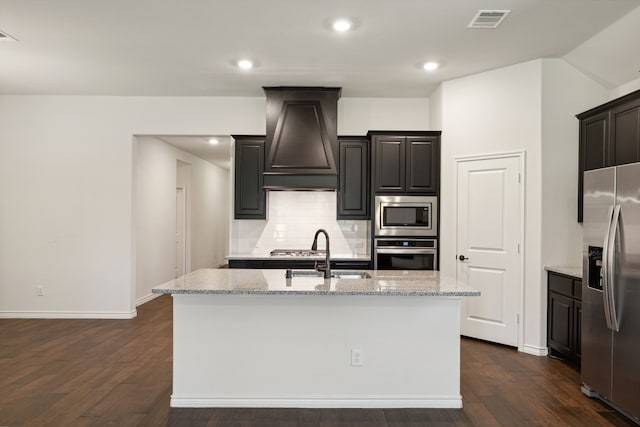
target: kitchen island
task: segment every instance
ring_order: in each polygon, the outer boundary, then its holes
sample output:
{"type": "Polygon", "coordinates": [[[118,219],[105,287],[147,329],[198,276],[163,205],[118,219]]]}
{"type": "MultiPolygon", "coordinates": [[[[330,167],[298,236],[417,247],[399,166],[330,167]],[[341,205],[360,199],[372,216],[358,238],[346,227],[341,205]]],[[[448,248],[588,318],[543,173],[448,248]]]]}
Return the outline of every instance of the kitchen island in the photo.
{"type": "Polygon", "coordinates": [[[460,299],[466,296],[479,296],[478,292],[434,271],[367,271],[368,279],[342,273],[342,277],[328,279],[304,275],[287,278],[284,270],[202,269],[155,287],[153,292],[172,294],[174,311],[172,407],[387,407],[462,408],[460,392],[460,299]]]}

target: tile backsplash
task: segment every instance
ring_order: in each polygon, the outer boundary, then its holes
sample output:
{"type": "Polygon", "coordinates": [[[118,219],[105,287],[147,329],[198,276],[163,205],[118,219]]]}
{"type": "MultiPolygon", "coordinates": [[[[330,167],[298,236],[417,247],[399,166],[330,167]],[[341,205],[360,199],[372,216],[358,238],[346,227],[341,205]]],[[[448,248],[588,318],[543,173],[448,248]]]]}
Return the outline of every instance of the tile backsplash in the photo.
{"type": "MultiPolygon", "coordinates": [[[[246,254],[260,255],[267,254],[274,249],[310,249],[316,229],[324,228],[330,235],[332,255],[370,255],[370,221],[362,220],[336,220],[337,192],[296,191],[273,191],[268,194],[268,220],[233,220],[231,228],[231,255],[246,254]]],[[[324,236],[320,236],[318,243],[318,249],[324,249],[324,236]]]]}

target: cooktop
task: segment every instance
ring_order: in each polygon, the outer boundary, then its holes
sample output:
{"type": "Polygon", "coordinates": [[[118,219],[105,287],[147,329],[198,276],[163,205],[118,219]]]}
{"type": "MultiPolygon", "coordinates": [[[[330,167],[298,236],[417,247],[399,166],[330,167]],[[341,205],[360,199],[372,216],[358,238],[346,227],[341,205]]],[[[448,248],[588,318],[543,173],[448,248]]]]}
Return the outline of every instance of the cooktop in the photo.
{"type": "Polygon", "coordinates": [[[326,252],[325,250],[314,250],[292,249],[275,249],[270,252],[270,256],[281,256],[304,257],[314,257],[325,256],[326,252]]]}

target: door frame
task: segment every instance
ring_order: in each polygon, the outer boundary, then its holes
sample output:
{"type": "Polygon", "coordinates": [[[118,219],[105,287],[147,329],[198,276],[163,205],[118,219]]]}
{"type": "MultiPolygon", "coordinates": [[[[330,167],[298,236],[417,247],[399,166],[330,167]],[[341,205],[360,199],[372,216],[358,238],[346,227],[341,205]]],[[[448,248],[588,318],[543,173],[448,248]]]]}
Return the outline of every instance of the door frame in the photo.
{"type": "Polygon", "coordinates": [[[181,186],[176,186],[176,219],[179,217],[179,210],[181,210],[182,220],[181,224],[176,220],[176,234],[180,231],[182,240],[180,249],[180,253],[176,253],[176,262],[178,256],[180,256],[182,265],[182,275],[187,274],[187,214],[187,196],[186,185],[181,186]],[[181,230],[177,230],[179,224],[181,230]]]}
{"type": "MultiPolygon", "coordinates": [[[[519,208],[518,217],[519,250],[518,257],[518,263],[520,270],[518,288],[519,294],[517,312],[517,350],[524,353],[524,308],[525,254],[526,243],[525,226],[526,217],[525,212],[526,188],[526,150],[522,150],[483,154],[455,156],[453,159],[455,164],[454,183],[454,189],[455,235],[455,252],[458,253],[458,179],[459,167],[461,163],[482,160],[486,160],[506,158],[518,158],[520,165],[520,175],[519,173],[520,193],[518,203],[519,208]]],[[[456,279],[457,277],[457,266],[456,268],[456,279]]]]}

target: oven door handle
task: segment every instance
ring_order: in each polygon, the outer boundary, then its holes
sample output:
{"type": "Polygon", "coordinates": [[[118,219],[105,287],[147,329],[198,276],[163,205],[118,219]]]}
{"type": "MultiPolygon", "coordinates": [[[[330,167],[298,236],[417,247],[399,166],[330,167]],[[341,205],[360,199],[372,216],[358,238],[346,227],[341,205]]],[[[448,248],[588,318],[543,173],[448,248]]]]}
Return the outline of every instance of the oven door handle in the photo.
{"type": "Polygon", "coordinates": [[[405,254],[409,255],[414,254],[436,254],[438,249],[375,249],[376,254],[405,254]]]}

